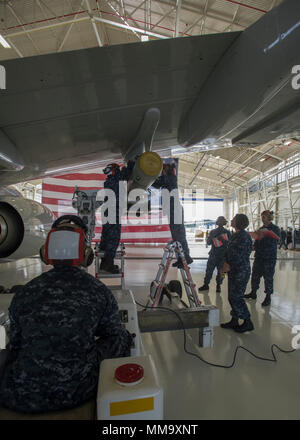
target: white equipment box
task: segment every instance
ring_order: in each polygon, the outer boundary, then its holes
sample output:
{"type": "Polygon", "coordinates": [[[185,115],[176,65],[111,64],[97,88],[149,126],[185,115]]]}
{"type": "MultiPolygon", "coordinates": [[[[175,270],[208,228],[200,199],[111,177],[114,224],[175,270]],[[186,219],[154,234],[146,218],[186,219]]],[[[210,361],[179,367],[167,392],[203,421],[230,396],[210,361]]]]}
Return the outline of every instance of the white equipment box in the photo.
{"type": "Polygon", "coordinates": [[[97,399],[97,420],[163,420],[163,390],[159,384],[158,377],[154,364],[150,356],[140,356],[134,357],[106,359],[101,362],[97,399]]]}
{"type": "Polygon", "coordinates": [[[111,290],[118,304],[120,314],[121,322],[124,327],[128,331],[135,336],[133,340],[133,345],[131,348],[131,356],[139,356],[141,351],[140,331],[139,328],[138,321],[136,304],[133,295],[131,291],[127,289],[121,290],[111,290]]]}

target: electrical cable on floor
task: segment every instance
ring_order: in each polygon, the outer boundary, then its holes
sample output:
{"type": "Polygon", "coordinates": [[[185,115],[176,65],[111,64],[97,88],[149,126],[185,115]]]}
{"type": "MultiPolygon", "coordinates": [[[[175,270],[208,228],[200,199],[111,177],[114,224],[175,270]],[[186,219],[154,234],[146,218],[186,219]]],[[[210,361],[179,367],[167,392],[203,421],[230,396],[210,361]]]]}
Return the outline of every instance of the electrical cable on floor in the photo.
{"type": "MultiPolygon", "coordinates": [[[[271,362],[277,362],[277,359],[274,353],[274,349],[275,347],[280,351],[284,353],[291,353],[296,351],[295,349],[291,350],[285,350],[281,349],[278,345],[274,344],[273,343],[271,347],[272,359],[259,356],[252,352],[248,349],[242,346],[237,346],[235,350],[233,360],[230,365],[222,365],[209,362],[204,359],[199,355],[193,352],[189,352],[186,348],[186,344],[187,340],[186,335],[186,329],[182,320],[180,316],[177,312],[172,309],[165,307],[157,306],[156,309],[160,309],[173,312],[177,317],[181,323],[184,334],[184,351],[188,354],[197,358],[206,364],[211,366],[228,369],[233,367],[236,361],[237,354],[239,349],[244,350],[249,353],[254,357],[259,360],[271,362]]],[[[143,305],[139,303],[135,300],[136,304],[137,304],[145,309],[153,309],[153,307],[143,305]]]]}

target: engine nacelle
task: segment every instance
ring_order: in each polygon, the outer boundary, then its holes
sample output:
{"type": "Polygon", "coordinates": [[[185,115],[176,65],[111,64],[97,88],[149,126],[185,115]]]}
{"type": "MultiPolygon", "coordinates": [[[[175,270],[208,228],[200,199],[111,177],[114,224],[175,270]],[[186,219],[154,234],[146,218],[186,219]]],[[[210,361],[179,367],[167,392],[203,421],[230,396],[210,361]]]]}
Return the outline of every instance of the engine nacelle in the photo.
{"type": "Polygon", "coordinates": [[[55,218],[52,212],[46,207],[35,201],[23,198],[24,197],[3,196],[0,200],[0,258],[5,258],[12,260],[28,257],[39,253],[40,247],[44,244],[48,233],[55,218]]]}

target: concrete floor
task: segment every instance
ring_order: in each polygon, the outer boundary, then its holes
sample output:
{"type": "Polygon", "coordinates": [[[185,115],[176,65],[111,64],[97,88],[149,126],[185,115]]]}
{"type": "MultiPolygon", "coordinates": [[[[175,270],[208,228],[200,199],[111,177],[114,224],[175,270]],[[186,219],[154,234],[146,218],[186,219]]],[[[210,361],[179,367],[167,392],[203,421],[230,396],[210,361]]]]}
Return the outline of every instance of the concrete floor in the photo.
{"type": "MultiPolygon", "coordinates": [[[[243,350],[238,353],[236,364],[230,370],[206,365],[198,359],[185,353],[183,349],[183,331],[163,332],[142,335],[142,340],[145,351],[153,356],[165,394],[165,420],[238,419],[300,419],[299,397],[300,393],[299,372],[300,350],[287,355],[276,350],[277,363],[267,362],[255,359],[243,350]]],[[[252,333],[240,335],[232,331],[215,328],[214,348],[204,349],[197,346],[195,332],[188,332],[187,349],[203,357],[210,362],[226,365],[231,364],[236,346],[242,345],[260,356],[271,358],[270,346],[277,343],[282,349],[290,350],[293,336],[291,330],[294,325],[300,325],[300,253],[288,251],[279,251],[275,277],[275,290],[270,308],[260,307],[264,297],[264,287],[262,281],[257,301],[249,300],[248,303],[255,329],[252,333]]],[[[151,281],[155,278],[158,267],[159,260],[149,258],[162,256],[162,248],[128,248],[126,264],[126,287],[132,290],[137,301],[146,305],[151,281]]],[[[24,284],[48,268],[40,263],[39,258],[30,258],[0,265],[0,284],[9,287],[15,284],[24,284]]],[[[230,309],[227,299],[227,280],[224,281],[221,294],[215,294],[215,279],[211,282],[209,294],[199,295],[204,304],[215,304],[220,310],[220,322],[228,321],[230,309]]],[[[203,284],[208,249],[202,244],[195,244],[191,246],[191,256],[203,258],[194,262],[191,266],[192,276],[198,287],[203,284]]],[[[180,279],[180,272],[172,268],[167,279],[180,279]]]]}

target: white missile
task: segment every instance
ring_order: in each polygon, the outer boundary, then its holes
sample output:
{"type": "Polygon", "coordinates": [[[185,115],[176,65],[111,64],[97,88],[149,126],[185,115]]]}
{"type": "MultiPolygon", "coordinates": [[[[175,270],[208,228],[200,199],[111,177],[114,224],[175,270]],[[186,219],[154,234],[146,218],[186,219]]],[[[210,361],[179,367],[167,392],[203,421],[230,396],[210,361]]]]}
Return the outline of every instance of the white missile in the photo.
{"type": "Polygon", "coordinates": [[[157,153],[153,152],[146,152],[139,156],[136,161],[135,165],[128,183],[128,191],[135,189],[143,189],[146,191],[157,178],[161,173],[163,166],[163,162],[161,158],[157,153]]]}

